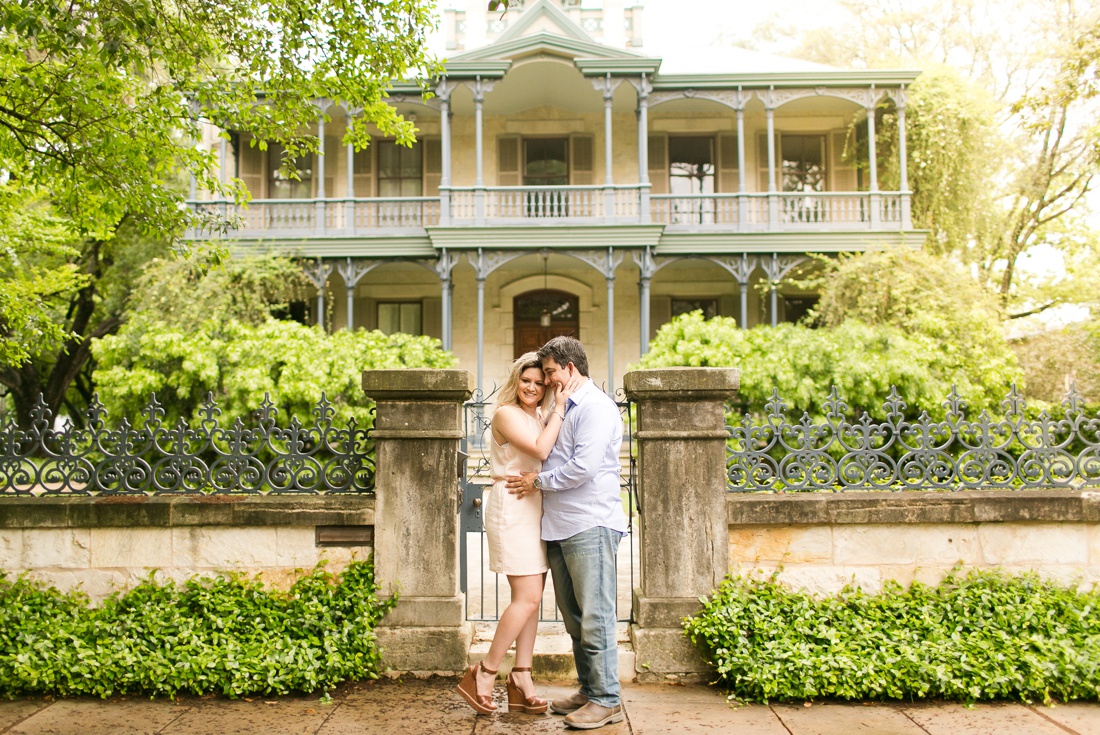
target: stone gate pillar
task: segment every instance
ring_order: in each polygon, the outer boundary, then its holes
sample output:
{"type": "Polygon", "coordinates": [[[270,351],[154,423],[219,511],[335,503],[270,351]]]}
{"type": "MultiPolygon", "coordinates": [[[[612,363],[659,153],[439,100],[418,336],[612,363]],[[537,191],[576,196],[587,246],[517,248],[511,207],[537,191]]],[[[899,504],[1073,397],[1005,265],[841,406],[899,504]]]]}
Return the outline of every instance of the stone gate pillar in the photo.
{"type": "Polygon", "coordinates": [[[639,680],[660,680],[671,674],[699,677],[709,670],[702,658],[683,635],[681,619],[700,610],[699,597],[715,590],[728,570],[728,528],[726,504],[726,437],[724,403],[736,395],[739,385],[739,370],[720,368],[671,368],[629,372],[623,380],[627,396],[637,404],[638,475],[641,581],[632,598],[635,623],[630,627],[639,680]]]}
{"type": "Polygon", "coordinates": [[[382,594],[398,594],[398,604],[381,622],[377,631],[385,668],[404,672],[458,672],[465,669],[472,631],[465,619],[463,601],[459,586],[459,508],[458,450],[463,431],[463,403],[472,395],[471,376],[465,370],[417,369],[364,370],[363,389],[377,404],[374,432],[376,464],[375,561],[376,574],[382,594]]]}

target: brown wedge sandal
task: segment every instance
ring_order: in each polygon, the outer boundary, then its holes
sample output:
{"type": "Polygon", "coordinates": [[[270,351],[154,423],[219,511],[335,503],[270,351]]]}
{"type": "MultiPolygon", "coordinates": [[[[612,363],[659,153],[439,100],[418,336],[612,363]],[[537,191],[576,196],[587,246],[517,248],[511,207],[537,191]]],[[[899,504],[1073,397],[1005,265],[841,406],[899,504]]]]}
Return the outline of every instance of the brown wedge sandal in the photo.
{"type": "Polygon", "coordinates": [[[463,698],[478,714],[485,715],[491,714],[498,709],[492,702],[491,696],[479,695],[477,688],[477,671],[478,667],[485,673],[495,676],[497,671],[488,669],[479,661],[476,665],[471,665],[457,686],[457,690],[463,698]]]}
{"type": "Polygon", "coordinates": [[[508,707],[508,712],[522,712],[528,714],[544,714],[547,710],[550,703],[546,700],[535,696],[527,697],[515,682],[514,677],[514,672],[531,672],[531,667],[513,667],[506,680],[508,707]]]}

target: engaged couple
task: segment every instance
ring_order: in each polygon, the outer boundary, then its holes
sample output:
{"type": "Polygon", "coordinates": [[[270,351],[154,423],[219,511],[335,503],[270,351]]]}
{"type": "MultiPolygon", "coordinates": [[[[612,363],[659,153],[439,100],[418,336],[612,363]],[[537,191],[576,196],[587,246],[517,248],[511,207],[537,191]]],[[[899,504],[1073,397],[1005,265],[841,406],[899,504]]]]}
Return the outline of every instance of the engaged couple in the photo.
{"type": "Polygon", "coordinates": [[[512,365],[493,410],[490,450],[492,483],[484,505],[491,571],[507,575],[512,600],[501,616],[489,652],[480,663],[470,667],[457,687],[460,694],[479,715],[495,712],[492,694],[498,668],[514,641],[516,648],[516,663],[506,680],[508,711],[539,715],[549,711],[565,716],[565,725],[577,729],[592,729],[622,721],[615,627],[615,555],[628,526],[620,498],[619,459],[623,427],[617,405],[591,381],[584,346],[572,337],[554,337],[536,353],[523,354],[512,365]],[[530,674],[538,620],[538,612],[547,570],[552,572],[556,601],[572,643],[580,688],[572,696],[550,702],[538,697],[530,674]]]}

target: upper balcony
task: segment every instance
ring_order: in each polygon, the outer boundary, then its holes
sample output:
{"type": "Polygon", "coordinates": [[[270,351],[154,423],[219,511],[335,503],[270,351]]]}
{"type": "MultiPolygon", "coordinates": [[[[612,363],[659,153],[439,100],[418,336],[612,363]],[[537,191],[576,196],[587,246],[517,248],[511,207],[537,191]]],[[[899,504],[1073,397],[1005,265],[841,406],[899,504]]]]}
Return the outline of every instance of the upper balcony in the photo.
{"type": "Polygon", "coordinates": [[[805,192],[689,194],[651,194],[649,184],[607,186],[444,187],[435,197],[401,197],[302,199],[258,199],[241,208],[226,202],[196,201],[193,206],[228,215],[237,225],[228,237],[243,239],[352,237],[356,238],[423,234],[426,228],[451,227],[660,224],[671,230],[736,233],[842,231],[895,231],[909,228],[904,214],[908,204],[908,192],[805,192]]]}

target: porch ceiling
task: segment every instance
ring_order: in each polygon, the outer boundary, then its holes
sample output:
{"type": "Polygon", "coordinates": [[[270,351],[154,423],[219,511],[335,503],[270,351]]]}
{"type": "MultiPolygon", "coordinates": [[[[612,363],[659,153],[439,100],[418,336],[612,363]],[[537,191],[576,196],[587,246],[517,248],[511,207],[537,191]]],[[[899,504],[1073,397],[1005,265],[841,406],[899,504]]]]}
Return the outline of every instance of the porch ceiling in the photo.
{"type": "MultiPolygon", "coordinates": [[[[603,106],[602,94],[594,88],[592,81],[581,74],[569,59],[546,55],[517,61],[503,78],[496,81],[492,90],[485,97],[485,115],[513,115],[529,109],[544,106],[581,114],[602,114],[603,106]]],[[[623,85],[615,92],[613,110],[617,112],[630,112],[636,107],[636,96],[630,85],[623,85]]],[[[473,115],[474,109],[472,95],[465,93],[454,96],[454,110],[456,114],[473,115]]]]}

